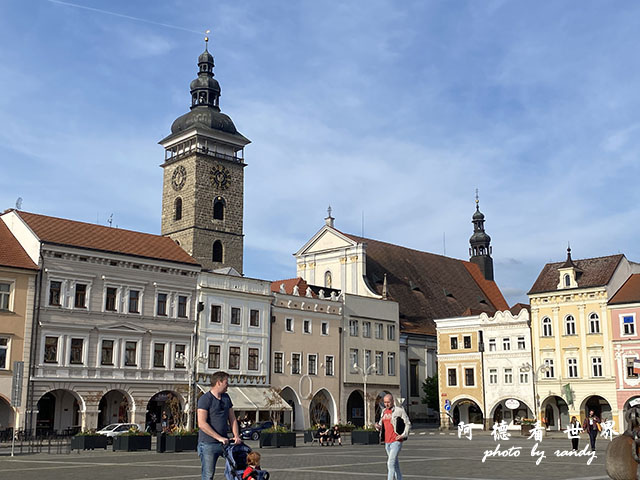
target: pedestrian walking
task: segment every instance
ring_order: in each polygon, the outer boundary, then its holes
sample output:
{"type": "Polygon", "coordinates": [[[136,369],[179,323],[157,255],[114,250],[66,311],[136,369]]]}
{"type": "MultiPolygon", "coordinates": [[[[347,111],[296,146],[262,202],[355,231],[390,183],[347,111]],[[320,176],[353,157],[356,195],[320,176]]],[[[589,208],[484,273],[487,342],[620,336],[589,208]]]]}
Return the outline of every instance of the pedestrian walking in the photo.
{"type": "Polygon", "coordinates": [[[229,444],[228,433],[230,428],[233,433],[233,439],[236,444],[242,443],[239,433],[238,423],[234,414],[232,401],[227,393],[229,375],[225,372],[219,371],[211,376],[211,390],[199,398],[197,408],[197,416],[199,432],[198,445],[198,452],[201,462],[201,480],[212,480],[215,472],[216,463],[219,457],[223,455],[223,445],[229,444]]]}
{"type": "Polygon", "coordinates": [[[589,410],[589,415],[583,423],[583,430],[587,432],[589,436],[590,440],[591,451],[595,451],[596,438],[598,434],[601,430],[600,419],[595,415],[593,410],[589,410]]]}
{"type": "Polygon", "coordinates": [[[570,424],[571,429],[572,433],[571,439],[572,445],[572,450],[577,452],[579,443],[579,435],[582,428],[580,423],[576,416],[572,416],[570,424]]]}
{"type": "Polygon", "coordinates": [[[385,408],[382,413],[379,422],[374,426],[379,430],[381,442],[384,442],[388,458],[387,464],[388,476],[388,480],[402,480],[402,476],[399,463],[399,454],[403,443],[408,437],[411,425],[408,416],[402,407],[394,406],[394,400],[392,394],[386,394],[383,400],[385,408]]]}

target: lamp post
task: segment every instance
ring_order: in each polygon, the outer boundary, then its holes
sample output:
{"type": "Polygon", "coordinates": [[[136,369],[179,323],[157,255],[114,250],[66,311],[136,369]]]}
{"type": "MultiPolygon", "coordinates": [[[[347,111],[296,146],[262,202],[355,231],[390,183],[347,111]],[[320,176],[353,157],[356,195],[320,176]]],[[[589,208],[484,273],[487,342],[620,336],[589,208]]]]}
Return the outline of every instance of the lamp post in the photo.
{"type": "Polygon", "coordinates": [[[536,390],[536,384],[539,373],[545,373],[549,371],[549,367],[545,364],[540,365],[536,370],[530,362],[524,362],[520,368],[520,372],[525,373],[532,372],[533,391],[534,399],[534,412],[536,420],[537,422],[538,418],[538,404],[539,402],[536,390]]]}
{"type": "Polygon", "coordinates": [[[176,352],[175,358],[176,360],[187,364],[189,380],[188,387],[188,399],[187,403],[188,407],[187,416],[187,429],[191,431],[193,423],[193,413],[194,409],[192,408],[195,403],[195,367],[197,362],[204,363],[208,359],[204,352],[197,354],[195,354],[191,357],[187,357],[184,353],[176,352]]]}
{"type": "Polygon", "coordinates": [[[368,415],[367,388],[367,384],[368,376],[372,373],[377,369],[377,364],[375,363],[366,368],[361,367],[356,363],[353,364],[353,369],[361,374],[363,378],[364,394],[364,426],[367,427],[368,415]]]}

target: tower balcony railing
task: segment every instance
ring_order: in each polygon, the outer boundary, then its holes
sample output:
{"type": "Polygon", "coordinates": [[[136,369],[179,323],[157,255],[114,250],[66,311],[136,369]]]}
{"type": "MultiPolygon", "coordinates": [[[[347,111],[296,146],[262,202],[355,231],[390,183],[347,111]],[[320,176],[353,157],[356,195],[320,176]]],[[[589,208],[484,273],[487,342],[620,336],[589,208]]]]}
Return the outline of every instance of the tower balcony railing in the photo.
{"type": "Polygon", "coordinates": [[[175,161],[195,153],[221,159],[240,164],[244,164],[244,157],[236,155],[231,155],[209,148],[206,146],[199,146],[193,145],[185,148],[178,147],[173,149],[169,149],[165,151],[165,163],[175,161]]]}

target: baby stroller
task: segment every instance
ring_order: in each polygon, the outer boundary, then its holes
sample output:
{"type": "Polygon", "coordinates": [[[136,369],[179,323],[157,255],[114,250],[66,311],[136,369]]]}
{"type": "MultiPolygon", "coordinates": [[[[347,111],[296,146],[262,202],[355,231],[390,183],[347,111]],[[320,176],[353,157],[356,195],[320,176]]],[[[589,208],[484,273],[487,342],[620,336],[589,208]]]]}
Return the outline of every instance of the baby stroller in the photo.
{"type": "MultiPolygon", "coordinates": [[[[225,480],[243,480],[243,473],[247,467],[247,455],[252,451],[251,448],[244,444],[235,444],[231,442],[223,447],[223,455],[226,461],[225,470],[225,480]]],[[[269,480],[269,473],[264,470],[256,470],[258,480],[269,480]]]]}

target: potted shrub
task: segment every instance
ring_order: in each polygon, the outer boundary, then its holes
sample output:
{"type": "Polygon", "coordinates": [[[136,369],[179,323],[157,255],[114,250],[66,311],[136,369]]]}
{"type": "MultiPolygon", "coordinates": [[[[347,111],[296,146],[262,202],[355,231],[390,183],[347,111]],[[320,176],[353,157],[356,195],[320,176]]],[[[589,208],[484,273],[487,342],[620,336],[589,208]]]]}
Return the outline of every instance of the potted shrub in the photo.
{"type": "Polygon", "coordinates": [[[107,447],[108,437],[97,433],[95,430],[89,430],[77,433],[77,434],[71,438],[71,449],[84,450],[93,450],[97,448],[101,448],[106,449],[107,447]]]}
{"type": "Polygon", "coordinates": [[[121,435],[113,437],[113,451],[128,451],[151,450],[151,437],[150,433],[137,430],[133,428],[121,435]]]}
{"type": "Polygon", "coordinates": [[[535,427],[536,423],[536,419],[522,418],[520,422],[521,430],[521,435],[525,436],[529,436],[531,432],[531,430],[535,427]]]}
{"type": "Polygon", "coordinates": [[[283,426],[274,426],[274,427],[260,431],[259,447],[270,446],[279,448],[282,447],[296,447],[296,435],[287,428],[283,426]]]}
{"type": "Polygon", "coordinates": [[[380,439],[379,432],[372,426],[368,426],[364,427],[359,427],[354,429],[351,433],[351,443],[354,444],[370,445],[375,444],[380,444],[380,439]]]}
{"type": "Polygon", "coordinates": [[[165,451],[170,452],[195,451],[197,450],[198,436],[198,430],[189,430],[181,428],[177,428],[167,434],[165,438],[165,451]]]}

